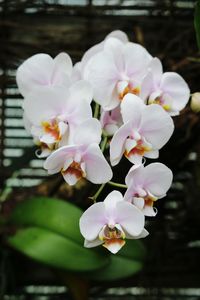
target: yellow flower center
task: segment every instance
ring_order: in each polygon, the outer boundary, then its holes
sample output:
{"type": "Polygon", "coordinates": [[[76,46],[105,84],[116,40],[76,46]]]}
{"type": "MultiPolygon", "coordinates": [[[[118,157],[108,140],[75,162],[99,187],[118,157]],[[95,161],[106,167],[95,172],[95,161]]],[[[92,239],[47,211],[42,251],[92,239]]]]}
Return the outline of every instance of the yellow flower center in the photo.
{"type": "Polygon", "coordinates": [[[139,95],[140,91],[140,88],[138,87],[133,88],[129,85],[122,91],[124,92],[119,93],[119,98],[121,102],[126,94],[127,95],[129,93],[137,95],[139,95]]]}
{"type": "Polygon", "coordinates": [[[54,137],[55,141],[60,141],[61,139],[60,131],[59,128],[57,120],[53,120],[52,122],[44,121],[42,122],[42,126],[45,133],[49,134],[54,137]]]}

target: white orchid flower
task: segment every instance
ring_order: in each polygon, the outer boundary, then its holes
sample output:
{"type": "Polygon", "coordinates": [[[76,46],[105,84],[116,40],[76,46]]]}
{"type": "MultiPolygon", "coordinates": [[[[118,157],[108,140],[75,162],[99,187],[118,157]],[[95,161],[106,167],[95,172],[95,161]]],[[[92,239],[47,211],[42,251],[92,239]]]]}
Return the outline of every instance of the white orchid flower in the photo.
{"type": "Polygon", "coordinates": [[[172,119],[162,107],[156,104],[146,106],[140,98],[132,94],[127,94],[124,98],[121,105],[121,112],[124,124],[115,133],[110,144],[110,155],[111,165],[115,166],[118,164],[124,154],[128,160],[134,164],[140,164],[143,157],[156,158],[159,156],[159,151],[167,142],[173,133],[174,127],[172,119]]]}
{"type": "Polygon", "coordinates": [[[74,133],[73,140],[73,144],[68,146],[64,146],[53,152],[46,160],[44,164],[44,168],[47,169],[49,174],[53,174],[61,172],[63,176],[65,181],[70,185],[74,185],[77,181],[83,177],[96,184],[105,183],[109,181],[112,177],[112,171],[109,165],[103,155],[98,145],[100,141],[101,137],[101,125],[97,119],[92,118],[85,121],[79,125],[76,129],[74,133]]]}
{"type": "Polygon", "coordinates": [[[143,164],[134,166],[130,169],[125,179],[126,185],[127,183],[128,188],[124,196],[124,199],[138,207],[143,212],[145,216],[155,216],[157,212],[153,206],[155,201],[164,197],[165,197],[167,192],[171,185],[173,177],[172,171],[168,167],[161,163],[152,163],[145,167],[143,164]]]}
{"type": "Polygon", "coordinates": [[[105,40],[103,50],[91,57],[85,67],[84,74],[84,79],[90,82],[94,91],[94,100],[101,105],[104,110],[111,110],[117,107],[127,93],[140,94],[140,89],[141,83],[147,71],[147,67],[152,58],[145,48],[138,44],[129,42],[125,43],[121,42],[120,40],[113,37],[110,37],[105,40]]]}
{"type": "Polygon", "coordinates": [[[73,132],[78,125],[85,120],[92,117],[92,112],[90,104],[92,97],[92,92],[88,83],[80,80],[69,88],[59,87],[39,88],[28,95],[24,102],[24,106],[25,124],[33,136],[38,142],[46,145],[53,150],[63,145],[69,144],[73,138],[73,132]]]}
{"type": "Polygon", "coordinates": [[[149,72],[144,79],[141,89],[141,98],[145,100],[149,104],[155,103],[160,105],[172,116],[178,115],[181,110],[185,107],[189,99],[190,95],[190,91],[188,86],[184,79],[177,73],[173,72],[167,72],[163,73],[162,64],[158,58],[154,58],[149,65],[149,72]]]}
{"type": "Polygon", "coordinates": [[[85,239],[84,246],[88,248],[94,247],[102,244],[106,248],[115,255],[125,244],[125,239],[137,239],[146,237],[148,233],[144,228],[144,216],[142,212],[135,206],[131,204],[124,200],[122,194],[117,191],[113,191],[105,198],[104,202],[99,202],[94,204],[87,209],[83,214],[80,219],[80,229],[81,233],[85,239]]]}

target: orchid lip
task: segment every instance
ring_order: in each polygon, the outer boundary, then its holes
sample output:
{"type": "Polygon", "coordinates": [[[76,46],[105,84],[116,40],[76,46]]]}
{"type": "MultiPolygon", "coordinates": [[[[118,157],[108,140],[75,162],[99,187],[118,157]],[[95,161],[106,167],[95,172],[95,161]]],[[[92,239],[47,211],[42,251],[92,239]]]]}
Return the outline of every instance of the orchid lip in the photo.
{"type": "Polygon", "coordinates": [[[62,169],[61,172],[63,175],[66,174],[70,174],[75,176],[78,180],[82,178],[82,177],[85,178],[86,176],[86,174],[81,167],[80,163],[78,163],[75,161],[74,160],[66,170],[62,169]]]}
{"type": "Polygon", "coordinates": [[[150,151],[153,149],[149,146],[145,145],[143,141],[142,140],[142,139],[136,141],[135,139],[133,140],[136,142],[136,146],[131,149],[132,150],[125,149],[124,155],[127,157],[129,157],[135,154],[139,154],[140,156],[144,156],[145,153],[150,151]]]}

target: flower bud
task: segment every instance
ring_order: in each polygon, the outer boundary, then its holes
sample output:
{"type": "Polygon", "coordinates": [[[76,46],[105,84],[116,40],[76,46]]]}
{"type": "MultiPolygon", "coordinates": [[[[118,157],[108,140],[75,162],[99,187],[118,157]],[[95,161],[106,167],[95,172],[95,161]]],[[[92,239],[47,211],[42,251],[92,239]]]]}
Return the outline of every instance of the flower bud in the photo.
{"type": "Polygon", "coordinates": [[[195,112],[197,113],[200,112],[200,92],[195,92],[197,93],[192,94],[190,105],[191,109],[195,112]]]}

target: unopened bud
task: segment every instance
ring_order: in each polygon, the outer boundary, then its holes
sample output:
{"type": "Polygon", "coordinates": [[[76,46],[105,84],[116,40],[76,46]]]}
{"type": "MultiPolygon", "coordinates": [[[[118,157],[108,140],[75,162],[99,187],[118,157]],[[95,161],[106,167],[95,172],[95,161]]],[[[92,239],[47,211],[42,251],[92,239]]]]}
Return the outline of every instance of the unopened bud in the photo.
{"type": "Polygon", "coordinates": [[[190,105],[191,109],[195,112],[200,112],[200,92],[195,92],[197,93],[192,94],[190,105]]]}

